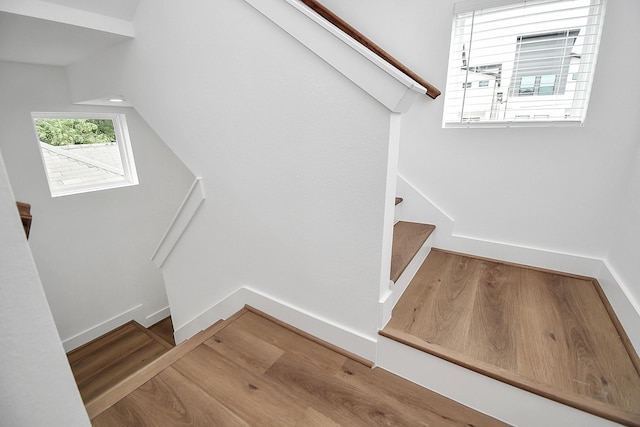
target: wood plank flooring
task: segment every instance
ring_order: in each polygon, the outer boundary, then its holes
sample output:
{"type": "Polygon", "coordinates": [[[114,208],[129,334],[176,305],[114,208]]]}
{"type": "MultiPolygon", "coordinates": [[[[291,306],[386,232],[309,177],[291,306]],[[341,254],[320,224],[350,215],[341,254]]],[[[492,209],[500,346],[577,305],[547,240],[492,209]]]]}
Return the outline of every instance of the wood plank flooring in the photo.
{"type": "Polygon", "coordinates": [[[394,225],[391,266],[390,280],[396,282],[416,254],[434,230],[434,225],[400,221],[394,225]]]}
{"type": "Polygon", "coordinates": [[[217,426],[361,426],[389,425],[406,426],[499,426],[503,423],[413,384],[378,368],[372,369],[253,312],[244,311],[215,334],[93,419],[93,426],[165,426],[188,425],[217,426]]]}
{"type": "Polygon", "coordinates": [[[171,315],[149,327],[148,329],[162,339],[167,342],[172,346],[175,346],[174,331],[171,315]]]}
{"type": "Polygon", "coordinates": [[[436,250],[432,250],[425,262],[394,309],[392,318],[381,334],[479,372],[583,410],[629,425],[640,425],[640,380],[637,355],[627,347],[608,311],[606,301],[602,301],[598,283],[591,279],[564,275],[436,250]]]}
{"type": "Polygon", "coordinates": [[[157,337],[135,321],[131,321],[107,334],[68,353],[67,356],[83,401],[87,404],[118,383],[168,351],[172,346],[157,337]]]}

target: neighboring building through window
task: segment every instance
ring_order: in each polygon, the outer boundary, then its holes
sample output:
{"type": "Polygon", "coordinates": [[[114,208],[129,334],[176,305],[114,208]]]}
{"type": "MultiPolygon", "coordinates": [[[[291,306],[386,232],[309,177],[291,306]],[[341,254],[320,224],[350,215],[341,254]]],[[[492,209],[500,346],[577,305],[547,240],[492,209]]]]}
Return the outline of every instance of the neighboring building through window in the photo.
{"type": "Polygon", "coordinates": [[[493,126],[539,123],[569,123],[580,124],[584,121],[594,71],[606,0],[495,0],[490,3],[503,5],[479,9],[482,0],[471,0],[456,4],[453,27],[443,122],[445,127],[489,124],[493,126]]]}
{"type": "Polygon", "coordinates": [[[32,116],[39,146],[52,197],[134,185],[138,182],[125,116],[121,114],[105,114],[97,113],[87,114],[65,113],[33,113],[32,116]]]}
{"type": "Polygon", "coordinates": [[[564,30],[566,31],[519,36],[517,40],[516,54],[512,82],[514,83],[511,92],[512,96],[529,95],[563,95],[565,92],[570,66],[572,62],[576,65],[576,60],[580,59],[571,53],[580,30],[564,30]]]}

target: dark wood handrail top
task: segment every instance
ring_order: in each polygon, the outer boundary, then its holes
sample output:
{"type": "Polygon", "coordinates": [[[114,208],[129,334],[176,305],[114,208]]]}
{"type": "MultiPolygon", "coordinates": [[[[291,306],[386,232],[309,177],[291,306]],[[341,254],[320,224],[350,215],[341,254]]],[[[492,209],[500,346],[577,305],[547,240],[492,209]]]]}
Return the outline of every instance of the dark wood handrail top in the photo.
{"type": "Polygon", "coordinates": [[[440,95],[441,91],[418,75],[403,64],[361,33],[337,15],[315,0],[300,0],[306,5],[328,21],[362,45],[418,83],[427,89],[426,95],[433,99],[440,95]]]}

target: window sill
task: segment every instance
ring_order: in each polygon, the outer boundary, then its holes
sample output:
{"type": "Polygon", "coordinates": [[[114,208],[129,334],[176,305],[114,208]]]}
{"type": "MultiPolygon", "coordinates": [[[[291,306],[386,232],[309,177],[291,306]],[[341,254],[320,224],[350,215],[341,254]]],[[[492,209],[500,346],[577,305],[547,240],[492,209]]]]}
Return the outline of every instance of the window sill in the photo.
{"type": "Polygon", "coordinates": [[[584,123],[580,120],[560,120],[556,121],[550,120],[530,120],[526,121],[502,121],[480,122],[468,122],[444,123],[442,128],[509,128],[538,127],[582,127],[584,123]]]}

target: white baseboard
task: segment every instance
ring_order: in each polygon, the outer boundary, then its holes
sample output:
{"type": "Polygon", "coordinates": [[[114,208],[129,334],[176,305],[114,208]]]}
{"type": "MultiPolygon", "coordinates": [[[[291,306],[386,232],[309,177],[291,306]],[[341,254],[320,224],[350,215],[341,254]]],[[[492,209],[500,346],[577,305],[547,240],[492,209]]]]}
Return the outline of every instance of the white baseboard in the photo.
{"type": "Polygon", "coordinates": [[[460,403],[512,425],[523,427],[552,426],[581,426],[590,427],[613,426],[618,424],[528,392],[501,382],[386,338],[380,337],[378,345],[378,366],[460,403]]]}
{"type": "Polygon", "coordinates": [[[210,326],[219,320],[227,318],[247,305],[251,306],[273,317],[320,339],[328,342],[363,358],[374,362],[376,358],[377,337],[371,337],[329,320],[247,287],[243,287],[228,296],[215,305],[175,331],[176,343],[182,342],[187,339],[210,326]]]}
{"type": "Polygon", "coordinates": [[[192,337],[201,331],[206,329],[215,323],[220,320],[226,319],[243,308],[246,303],[244,301],[244,295],[243,287],[224,298],[219,302],[203,312],[187,323],[181,326],[174,325],[175,329],[174,334],[176,345],[192,337]]]}
{"type": "Polygon", "coordinates": [[[65,352],[68,352],[105,334],[129,321],[139,317],[139,312],[143,305],[139,304],[117,315],[112,317],[101,323],[62,341],[65,352]]]}
{"type": "Polygon", "coordinates": [[[597,275],[598,281],[610,304],[613,308],[629,339],[633,345],[637,354],[640,354],[640,328],[637,326],[640,325],[640,308],[635,300],[631,296],[623,280],[618,277],[607,261],[602,261],[602,271],[597,275]]]}
{"type": "Polygon", "coordinates": [[[140,323],[146,328],[147,328],[164,319],[170,315],[170,307],[168,306],[156,312],[146,316],[144,323],[140,323]]]}

